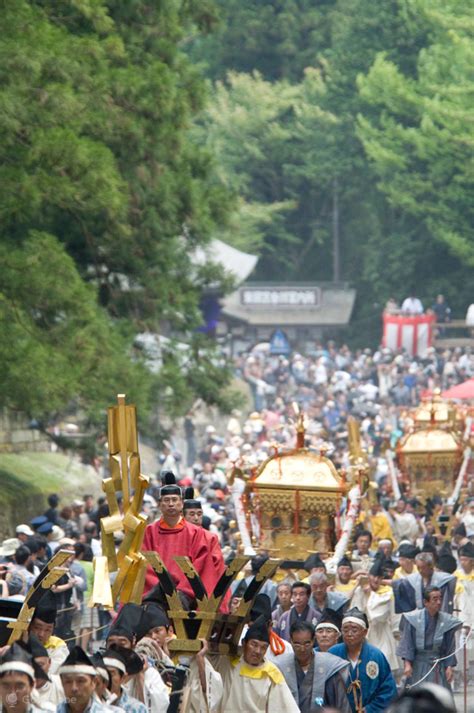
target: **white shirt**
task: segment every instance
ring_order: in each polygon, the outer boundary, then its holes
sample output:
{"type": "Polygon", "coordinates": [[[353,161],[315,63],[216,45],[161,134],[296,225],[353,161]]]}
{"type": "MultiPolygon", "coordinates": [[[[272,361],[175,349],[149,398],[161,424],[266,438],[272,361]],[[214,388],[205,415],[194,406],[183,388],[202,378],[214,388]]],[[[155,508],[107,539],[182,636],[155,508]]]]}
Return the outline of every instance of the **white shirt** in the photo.
{"type": "Polygon", "coordinates": [[[423,306],[421,302],[418,298],[414,297],[408,297],[403,301],[401,309],[404,313],[411,315],[415,315],[422,314],[424,310],[423,311],[423,306]]]}

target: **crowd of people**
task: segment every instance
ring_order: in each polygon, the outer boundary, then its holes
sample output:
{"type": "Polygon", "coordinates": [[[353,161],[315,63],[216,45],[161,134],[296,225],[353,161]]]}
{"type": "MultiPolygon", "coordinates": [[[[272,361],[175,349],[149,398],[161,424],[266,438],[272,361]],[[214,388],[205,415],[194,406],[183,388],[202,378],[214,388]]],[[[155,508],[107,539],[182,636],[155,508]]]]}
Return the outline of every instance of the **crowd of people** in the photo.
{"type": "MultiPolygon", "coordinates": [[[[236,374],[248,383],[254,403],[250,415],[235,411],[224,422],[202,425],[195,411],[187,413],[183,431],[185,449],[171,438],[162,445],[159,470],[143,500],[143,513],[149,518],[142,549],[158,552],[174,581],[184,612],[196,607],[196,593],[173,558],[178,554],[190,557],[208,594],[212,593],[227,565],[241,548],[228,481],[231,469],[256,467],[270,456],[274,449],[295,446],[295,403],[305,413],[307,446],[319,448],[323,442],[336,465],[348,465],[347,415],[357,416],[378,487],[378,498],[358,518],[348,552],[335,564],[327,555],[312,554],[300,567],[266,580],[247,615],[237,656],[220,655],[208,640],[185,659],[174,656],[170,643],[176,636],[156,574],[148,568],[142,605],[128,604],[114,611],[88,606],[93,586],[93,558],[101,554],[100,520],[109,514],[106,500],[88,495],[65,505],[57,495],[50,495],[46,511],[16,529],[0,546],[2,660],[0,666],[1,709],[13,713],[42,710],[78,713],[101,710],[152,713],[177,710],[199,713],[242,713],[338,711],[344,713],[428,710],[434,699],[438,712],[455,711],[451,691],[465,681],[455,653],[465,646],[468,675],[474,674],[474,650],[470,634],[474,611],[474,499],[467,498],[451,509],[449,525],[440,531],[424,503],[408,495],[396,500],[391,492],[384,450],[401,436],[409,410],[425,392],[448,387],[474,375],[474,357],[468,349],[428,353],[423,359],[383,349],[354,351],[331,343],[316,346],[312,355],[274,356],[260,349],[236,358],[236,374]],[[71,552],[62,578],[43,595],[21,640],[9,647],[7,623],[16,617],[28,590],[58,548],[71,552]]],[[[238,620],[247,592],[252,590],[269,553],[258,552],[234,582],[221,610],[238,620]]]]}

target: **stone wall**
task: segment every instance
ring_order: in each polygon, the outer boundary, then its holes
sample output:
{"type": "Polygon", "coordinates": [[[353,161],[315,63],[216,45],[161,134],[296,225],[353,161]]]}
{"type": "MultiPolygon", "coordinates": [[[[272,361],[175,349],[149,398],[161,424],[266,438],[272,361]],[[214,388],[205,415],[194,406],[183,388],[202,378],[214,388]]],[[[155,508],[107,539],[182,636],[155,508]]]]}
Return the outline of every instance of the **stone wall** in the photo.
{"type": "Polygon", "coordinates": [[[22,413],[4,409],[0,411],[0,453],[6,453],[28,451],[49,451],[51,447],[51,441],[42,433],[36,429],[30,428],[28,418],[22,413]]]}

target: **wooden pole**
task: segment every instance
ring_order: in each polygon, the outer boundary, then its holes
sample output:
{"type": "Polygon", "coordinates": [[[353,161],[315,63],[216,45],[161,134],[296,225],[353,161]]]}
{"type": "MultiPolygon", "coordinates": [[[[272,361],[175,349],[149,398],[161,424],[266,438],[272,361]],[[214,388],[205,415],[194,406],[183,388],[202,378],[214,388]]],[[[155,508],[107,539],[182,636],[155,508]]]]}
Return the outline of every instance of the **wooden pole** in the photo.
{"type": "Polygon", "coordinates": [[[467,713],[467,655],[467,643],[464,639],[463,652],[463,682],[464,704],[464,713],[467,713]]]}

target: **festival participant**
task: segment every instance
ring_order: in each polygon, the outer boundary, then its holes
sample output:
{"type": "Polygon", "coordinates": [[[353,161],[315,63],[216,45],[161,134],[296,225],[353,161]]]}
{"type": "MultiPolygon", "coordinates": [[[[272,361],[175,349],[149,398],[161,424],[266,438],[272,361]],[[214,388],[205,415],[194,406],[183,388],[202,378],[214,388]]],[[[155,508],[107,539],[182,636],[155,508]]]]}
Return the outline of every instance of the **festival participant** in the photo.
{"type": "Polygon", "coordinates": [[[327,609],[322,612],[321,617],[315,629],[315,634],[317,646],[315,647],[315,651],[328,652],[330,648],[340,642],[341,635],[342,611],[335,612],[334,610],[327,609]]]}
{"type": "Polygon", "coordinates": [[[129,695],[124,686],[124,680],[129,675],[137,675],[143,668],[143,662],[140,657],[129,649],[114,648],[105,651],[103,655],[103,661],[110,677],[110,690],[114,698],[113,703],[117,705],[128,713],[147,713],[147,708],[143,703],[129,695]]]}
{"type": "Polygon", "coordinates": [[[442,610],[451,614],[453,610],[456,579],[453,575],[447,573],[435,571],[434,566],[434,555],[430,552],[422,551],[415,557],[415,563],[418,571],[413,573],[405,578],[393,582],[396,611],[403,613],[423,608],[423,593],[428,587],[435,586],[440,588],[442,593],[442,610]]]}
{"type": "Polygon", "coordinates": [[[413,573],[415,568],[415,559],[419,551],[418,547],[409,543],[401,543],[398,548],[398,559],[399,565],[394,574],[393,580],[404,579],[413,573]]]}
{"type": "Polygon", "coordinates": [[[66,699],[57,705],[57,713],[100,713],[103,709],[100,703],[98,703],[94,696],[97,672],[90,659],[81,648],[76,646],[72,650],[60,668],[59,672],[66,699]]]}
{"type": "Polygon", "coordinates": [[[69,652],[67,645],[63,639],[53,635],[54,628],[57,615],[56,596],[48,589],[43,595],[33,614],[33,617],[28,630],[30,635],[36,636],[41,643],[46,649],[51,660],[50,673],[54,674],[58,673],[59,668],[68,656],[69,652]]]}
{"type": "Polygon", "coordinates": [[[334,590],[345,595],[349,602],[353,594],[358,583],[357,579],[352,576],[354,575],[353,566],[351,560],[346,554],[337,562],[336,578],[336,582],[334,586],[334,590]]]}
{"type": "Polygon", "coordinates": [[[436,567],[437,571],[446,573],[450,574],[454,574],[457,568],[457,561],[452,552],[452,550],[449,542],[445,541],[439,549],[438,554],[436,561],[436,567]]]}
{"type": "Polygon", "coordinates": [[[139,629],[142,616],[142,611],[141,607],[133,603],[126,603],[120,610],[110,627],[106,642],[108,648],[115,646],[126,648],[133,649],[137,641],[137,633],[139,629]]]}
{"type": "Polygon", "coordinates": [[[381,650],[388,661],[392,671],[397,671],[400,667],[396,652],[396,643],[394,635],[395,623],[395,617],[394,596],[392,587],[383,583],[385,575],[385,558],[377,557],[370,570],[368,583],[358,588],[351,602],[367,615],[369,626],[366,641],[381,650]]]}
{"type": "Polygon", "coordinates": [[[194,489],[191,487],[187,487],[184,492],[183,509],[183,516],[186,521],[201,528],[203,534],[208,541],[209,546],[215,567],[220,569],[222,561],[222,552],[219,538],[217,534],[204,527],[204,520],[202,503],[194,497],[194,489]]]}
{"type": "MultiPolygon", "coordinates": [[[[183,502],[183,516],[186,520],[186,521],[198,526],[202,526],[203,514],[202,503],[198,500],[193,498],[193,496],[186,492],[185,493],[185,498],[183,502]]],[[[186,488],[186,491],[190,490],[194,492],[192,488],[186,488]]]]}
{"type": "Polygon", "coordinates": [[[41,713],[41,709],[32,702],[35,680],[38,674],[38,669],[35,665],[31,656],[24,648],[15,643],[8,650],[2,658],[0,666],[0,687],[1,709],[4,713],[41,713]]]}
{"type": "Polygon", "coordinates": [[[367,572],[371,567],[375,554],[375,552],[371,550],[372,540],[372,535],[370,531],[366,530],[360,530],[355,537],[354,548],[352,555],[353,565],[355,565],[357,570],[362,570],[367,572]]]}
{"type": "MultiPolygon", "coordinates": [[[[291,653],[291,647],[290,643],[279,636],[273,628],[271,614],[271,603],[268,595],[260,593],[255,599],[249,614],[249,622],[248,626],[251,626],[255,621],[263,619],[267,624],[270,644],[265,655],[265,659],[276,665],[279,669],[282,667],[289,653],[291,653]]],[[[242,643],[248,627],[244,628],[241,639],[242,643]]]]}
{"type": "MultiPolygon", "coordinates": [[[[474,545],[470,542],[468,542],[459,548],[459,566],[455,573],[457,580],[454,609],[459,613],[459,617],[463,623],[463,629],[466,636],[474,626],[474,545]]],[[[468,660],[468,664],[472,671],[474,664],[474,648],[473,639],[471,635],[466,643],[468,660]]]]}
{"type": "Polygon", "coordinates": [[[395,509],[389,509],[389,517],[391,520],[393,535],[396,541],[399,542],[407,540],[413,543],[415,542],[420,533],[420,527],[415,515],[407,510],[407,502],[401,497],[396,503],[395,509]]]}
{"type": "MultiPolygon", "coordinates": [[[[216,553],[212,548],[208,537],[203,529],[186,521],[182,515],[183,501],[181,488],[176,484],[176,479],[172,473],[166,473],[165,478],[165,484],[160,490],[159,502],[161,513],[161,519],[146,528],[142,547],[143,551],[156,551],[160,556],[166,567],[177,583],[177,589],[184,593],[190,603],[194,598],[194,593],[186,577],[173,558],[179,555],[189,557],[201,579],[208,594],[212,593],[217,582],[224,571],[225,567],[221,553],[219,562],[216,561],[216,553]]],[[[152,568],[148,565],[146,577],[145,593],[158,583],[158,579],[152,568]]]]}
{"type": "Polygon", "coordinates": [[[277,631],[280,637],[286,641],[290,641],[290,629],[296,622],[305,621],[315,626],[320,618],[320,613],[315,611],[309,604],[311,589],[310,585],[301,581],[292,584],[291,591],[291,597],[292,605],[290,609],[282,614],[277,631]]]}
{"type": "Polygon", "coordinates": [[[125,713],[122,708],[113,705],[115,698],[110,691],[111,680],[110,675],[106,667],[102,656],[100,652],[96,652],[91,656],[91,660],[96,670],[96,684],[94,694],[94,700],[101,705],[101,710],[106,711],[109,713],[125,713]]]}
{"type": "Polygon", "coordinates": [[[280,670],[265,658],[270,641],[268,625],[262,616],[256,621],[250,625],[243,640],[242,655],[239,660],[233,662],[227,657],[221,656],[216,662],[216,666],[222,677],[224,689],[219,713],[259,713],[266,711],[292,713],[299,713],[299,709],[280,670]]]}
{"type": "Polygon", "coordinates": [[[173,636],[173,629],[166,613],[161,607],[151,601],[142,605],[142,613],[137,633],[138,644],[137,645],[137,651],[147,653],[148,658],[152,659],[158,668],[161,666],[170,667],[174,666],[169,653],[168,642],[173,636]]]}
{"type": "Polygon", "coordinates": [[[394,548],[394,544],[392,539],[387,538],[379,540],[377,549],[376,556],[377,557],[383,556],[387,561],[391,559],[394,548]]]}
{"type": "Polygon", "coordinates": [[[402,636],[398,649],[398,654],[404,661],[404,672],[407,677],[409,685],[413,687],[420,681],[438,683],[449,689],[454,673],[453,669],[456,665],[455,648],[455,632],[462,627],[462,622],[446,612],[441,611],[443,595],[441,589],[435,586],[428,586],[423,593],[423,600],[424,608],[403,615],[405,624],[402,628],[402,636]],[[435,667],[434,664],[437,659],[442,659],[435,667]]]}
{"type": "Polygon", "coordinates": [[[180,666],[190,668],[178,710],[188,713],[218,713],[221,709],[223,687],[221,675],[214,668],[207,657],[208,651],[208,643],[205,639],[201,639],[201,650],[195,655],[191,657],[180,657],[180,666]]]}
{"type": "Polygon", "coordinates": [[[349,600],[345,593],[328,590],[329,585],[329,581],[325,573],[317,572],[309,576],[312,593],[309,604],[315,611],[321,614],[327,608],[337,611],[341,611],[348,604],[349,600]]]}
{"type": "Polygon", "coordinates": [[[326,573],[326,566],[324,562],[318,553],[313,553],[304,561],[304,569],[308,572],[310,576],[315,573],[326,573]]]}
{"type": "Polygon", "coordinates": [[[381,539],[388,539],[393,540],[393,534],[388,514],[383,509],[379,503],[375,503],[371,505],[371,513],[368,517],[369,528],[376,544],[378,544],[381,539]]]}
{"type": "Polygon", "coordinates": [[[353,553],[354,557],[360,558],[366,556],[372,558],[376,555],[371,549],[372,542],[373,538],[371,532],[367,530],[359,530],[355,537],[354,542],[354,548],[353,553]]]}
{"type": "Polygon", "coordinates": [[[292,626],[290,631],[291,643],[294,652],[281,670],[301,713],[315,713],[324,709],[329,706],[336,708],[342,713],[350,713],[351,711],[346,693],[345,678],[341,675],[348,669],[349,663],[329,653],[314,652],[315,636],[314,626],[305,622],[298,622],[292,626]]]}
{"type": "Polygon", "coordinates": [[[38,707],[47,710],[47,709],[55,711],[58,704],[64,700],[65,696],[59,674],[50,674],[51,662],[47,649],[44,647],[36,636],[30,635],[26,646],[33,659],[34,663],[40,668],[44,675],[35,677],[35,688],[32,699],[38,707]]]}
{"type": "MultiPolygon", "coordinates": [[[[128,603],[123,606],[111,627],[107,639],[107,649],[118,647],[128,650],[134,650],[143,625],[143,609],[137,605],[132,603],[128,603]]],[[[160,713],[168,707],[169,701],[168,691],[157,669],[146,662],[143,673],[139,674],[140,682],[133,675],[125,685],[128,693],[133,697],[138,697],[137,689],[142,688],[147,707],[150,713],[160,713]]]]}
{"type": "Polygon", "coordinates": [[[272,613],[273,628],[277,629],[282,615],[291,608],[291,582],[283,581],[277,585],[277,598],[278,604],[272,613]]]}
{"type": "Polygon", "coordinates": [[[396,684],[387,659],[380,650],[366,641],[368,630],[368,621],[366,615],[355,607],[345,613],[342,624],[342,631],[343,643],[333,646],[329,652],[350,662],[347,683],[348,696],[351,707],[352,713],[377,713],[385,710],[397,694],[396,684]]]}

